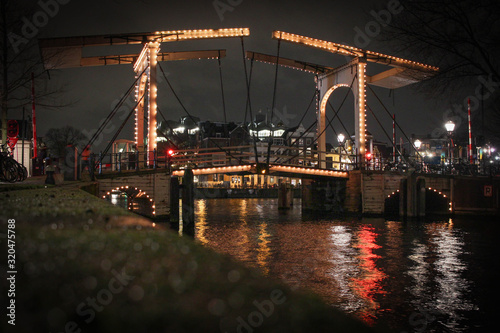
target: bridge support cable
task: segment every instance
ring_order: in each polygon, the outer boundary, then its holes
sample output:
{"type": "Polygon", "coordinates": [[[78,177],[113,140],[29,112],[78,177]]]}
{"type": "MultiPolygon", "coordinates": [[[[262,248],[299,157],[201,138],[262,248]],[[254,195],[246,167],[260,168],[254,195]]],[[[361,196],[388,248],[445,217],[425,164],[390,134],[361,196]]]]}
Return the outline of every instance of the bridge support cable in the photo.
{"type": "MultiPolygon", "coordinates": [[[[340,106],[333,118],[330,120],[328,126],[325,126],[325,127],[322,132],[318,134],[316,138],[312,141],[310,145],[306,147],[306,149],[312,147],[317,141],[320,136],[324,134],[326,130],[333,120],[335,119],[342,108],[348,96],[349,91],[351,90],[357,76],[357,73],[353,78],[353,79],[350,85],[349,89],[344,97],[340,106]]],[[[285,163],[286,163],[300,155],[300,151],[299,153],[293,156],[284,162],[285,163]]],[[[313,124],[313,125],[317,123],[317,121],[316,120],[313,124]]],[[[308,132],[308,130],[307,129],[304,133],[308,132]]],[[[303,135],[302,135],[298,138],[300,139],[303,135]]],[[[298,139],[295,141],[298,142],[298,139]]]]}
{"type": "MultiPolygon", "coordinates": [[[[182,102],[176,92],[167,76],[162,67],[160,63],[158,63],[158,67],[160,68],[161,72],[174,96],[177,100],[185,112],[191,120],[191,121],[195,122],[195,118],[191,115],[182,102]]],[[[222,147],[215,141],[210,138],[209,139],[210,143],[211,142],[220,150],[231,157],[236,158],[236,157],[222,147]]]]}
{"type": "MultiPolygon", "coordinates": [[[[316,125],[317,124],[317,120],[316,120],[300,135],[290,147],[293,147],[293,145],[298,144],[299,141],[303,136],[311,131],[312,127],[316,125]]],[[[292,156],[282,163],[287,163],[297,157],[300,156],[301,153],[300,152],[292,156]]],[[[310,145],[307,147],[311,147],[313,145],[310,145]]],[[[313,141],[313,142],[314,143],[316,140],[313,141]]]]}
{"type": "MultiPolygon", "coordinates": [[[[180,138],[180,137],[174,130],[169,123],[166,118],[163,114],[158,106],[157,105],[157,110],[158,112],[165,122],[165,123],[169,128],[171,130],[172,134],[180,138]]],[[[174,149],[179,149],[179,147],[171,140],[166,136],[165,136],[168,141],[176,148],[174,149]]],[[[144,118],[147,119],[147,117],[144,118]]]]}
{"type": "MultiPolygon", "coordinates": [[[[136,78],[132,84],[124,95],[104,120],[85,146],[90,146],[95,143],[95,141],[106,127],[111,120],[116,114],[117,112],[122,106],[134,89],[137,83],[141,78],[143,74],[144,74],[148,67],[146,67],[136,78]]],[[[80,153],[80,157],[83,152],[83,150],[80,153]]]]}
{"type": "MultiPolygon", "coordinates": [[[[243,119],[242,124],[245,125],[247,124],[247,118],[249,109],[251,110],[251,109],[250,90],[252,78],[253,70],[253,66],[254,62],[252,58],[250,65],[250,69],[248,79],[248,83],[247,98],[245,110],[243,119]]],[[[243,126],[242,129],[250,136],[251,136],[250,132],[246,126],[243,126]]],[[[246,67],[246,65],[245,60],[244,58],[244,63],[246,67]]],[[[250,110],[250,114],[252,114],[252,113],[250,110]]],[[[246,72],[246,68],[245,66],[245,70],[246,72]]],[[[251,123],[251,118],[250,121],[251,123]]]]}
{"type": "MultiPolygon", "coordinates": [[[[333,112],[335,112],[335,114],[331,121],[328,117],[327,115],[326,117],[329,123],[328,122],[328,126],[332,128],[336,137],[338,136],[337,132],[333,126],[332,124],[336,117],[339,121],[344,130],[349,138],[351,137],[350,133],[349,132],[344,124],[340,118],[339,114],[340,108],[339,111],[336,111],[332,104],[329,101],[328,103],[333,112]]],[[[344,145],[341,145],[342,149],[346,154],[346,155],[348,158],[350,163],[352,163],[353,162],[344,145]]]]}
{"type": "Polygon", "coordinates": [[[421,158],[423,158],[422,156],[414,144],[407,135],[406,133],[401,127],[398,122],[394,119],[392,114],[389,111],[385,105],[378,96],[372,88],[368,85],[367,86],[372,93],[376,98],[383,108],[399,129],[415,151],[416,151],[418,156],[421,158]]]}
{"type": "Polygon", "coordinates": [[[250,113],[250,117],[249,122],[253,121],[252,120],[251,115],[252,115],[252,111],[250,95],[250,91],[252,79],[253,72],[254,60],[252,59],[250,63],[250,72],[248,76],[248,90],[246,104],[243,122],[243,124],[246,124],[247,122],[247,115],[248,111],[250,113]]]}
{"type": "MultiPolygon", "coordinates": [[[[251,94],[247,93],[247,98],[246,107],[243,120],[241,124],[246,125],[247,123],[248,110],[252,108],[251,107],[250,95],[251,94]]],[[[253,68],[253,64],[254,62],[252,58],[250,66],[250,71],[248,79],[248,89],[250,89],[252,78],[253,68]]],[[[243,125],[242,129],[250,136],[252,136],[251,135],[247,127],[243,125]]]]}
{"type": "MultiPolygon", "coordinates": [[[[338,116],[338,119],[342,127],[346,133],[348,137],[351,137],[350,133],[347,129],[345,125],[340,118],[340,116],[338,116]]],[[[337,113],[335,109],[331,103],[329,101],[328,104],[332,110],[336,115],[337,113]]],[[[333,127],[332,128],[333,130],[333,127]]]]}
{"type": "MultiPolygon", "coordinates": [[[[280,57],[280,53],[281,39],[278,39],[277,49],[277,53],[275,67],[275,74],[274,83],[273,94],[271,112],[270,123],[271,125],[274,117],[274,112],[276,100],[277,87],[278,73],[279,65],[278,67],[280,57]]],[[[270,157],[271,146],[274,140],[274,132],[272,128],[271,126],[271,129],[270,134],[267,151],[266,164],[269,165],[270,157]]]]}
{"type": "MultiPolygon", "coordinates": [[[[367,104],[366,107],[370,112],[377,122],[378,124],[385,134],[389,141],[392,141],[392,138],[385,129],[381,123],[378,118],[373,111],[367,104]]],[[[406,161],[407,161],[405,157],[402,155],[400,150],[395,147],[395,148],[401,157],[406,161]]]]}
{"type": "MultiPolygon", "coordinates": [[[[244,69],[245,75],[245,80],[247,92],[247,97],[245,115],[245,120],[246,122],[247,111],[249,111],[250,117],[250,124],[252,124],[253,118],[251,103],[250,92],[250,86],[251,80],[250,82],[253,66],[253,61],[252,59],[251,66],[250,78],[249,79],[246,62],[245,51],[244,39],[245,38],[241,37],[241,41],[242,55],[244,69]]],[[[258,148],[257,150],[255,131],[253,131],[253,136],[252,134],[254,150],[255,158],[255,163],[259,164],[258,155],[258,148]]]]}
{"type": "MultiPolygon", "coordinates": [[[[333,130],[335,137],[338,137],[337,131],[335,129],[332,124],[336,116],[337,118],[337,114],[336,112],[335,117],[330,120],[327,115],[326,118],[328,120],[328,124],[327,127],[329,127],[333,130]]],[[[344,146],[342,145],[341,147],[344,152],[345,152],[347,157],[348,157],[350,163],[352,163],[352,160],[350,156],[344,146]]],[[[346,131],[347,134],[349,138],[350,136],[350,135],[347,131],[345,127],[346,126],[343,126],[346,131]]],[[[338,117],[338,118],[342,125],[343,125],[342,120],[341,122],[340,117],[338,117]]],[[[335,113],[335,110],[330,104],[330,106],[335,113]]]]}
{"type": "MultiPolygon", "coordinates": [[[[303,121],[305,117],[311,106],[315,100],[316,96],[316,90],[313,94],[313,95],[309,104],[298,123],[297,123],[296,127],[292,133],[291,131],[291,135],[292,135],[296,132],[298,127],[303,121]]],[[[282,147],[277,150],[277,152],[281,151],[283,148],[287,148],[286,147],[282,147]]],[[[272,163],[276,163],[279,158],[276,158],[274,162],[272,163]]],[[[301,135],[299,138],[303,136],[305,134],[301,134],[301,135]]]]}
{"type": "Polygon", "coordinates": [[[224,117],[224,122],[227,123],[226,107],[225,100],[224,89],[222,72],[221,55],[219,49],[218,54],[219,54],[218,59],[218,63],[220,82],[222,98],[223,113],[224,117]]]}
{"type": "Polygon", "coordinates": [[[111,139],[105,149],[102,153],[99,160],[99,164],[102,163],[102,160],[109,150],[120,133],[131,116],[135,111],[140,102],[142,101],[145,95],[145,92],[137,101],[135,105],[131,110],[120,126],[111,139]]]}
{"type": "MultiPolygon", "coordinates": [[[[357,76],[357,73],[353,78],[353,79],[350,85],[349,89],[343,99],[339,108],[334,116],[330,121],[329,119],[329,123],[322,131],[322,132],[317,135],[317,136],[311,143],[307,148],[309,148],[313,146],[317,141],[322,134],[323,136],[328,126],[331,126],[331,122],[338,116],[338,114],[342,108],[348,96],[350,90],[351,90],[357,76]]],[[[294,158],[295,158],[300,155],[300,153],[285,161],[287,162],[294,158]]]]}

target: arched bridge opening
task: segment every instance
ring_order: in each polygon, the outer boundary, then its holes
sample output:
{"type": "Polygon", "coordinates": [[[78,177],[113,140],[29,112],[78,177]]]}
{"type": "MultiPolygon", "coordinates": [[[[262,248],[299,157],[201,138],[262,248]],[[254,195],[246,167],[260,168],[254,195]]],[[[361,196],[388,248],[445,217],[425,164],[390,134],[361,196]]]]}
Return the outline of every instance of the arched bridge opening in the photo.
{"type": "MultiPolygon", "coordinates": [[[[420,211],[425,212],[424,216],[435,215],[446,215],[452,213],[452,203],[448,195],[447,195],[440,190],[430,187],[425,188],[421,188],[419,192],[424,192],[424,197],[420,196],[416,201],[420,211]]],[[[408,208],[408,202],[406,194],[401,192],[399,189],[386,196],[384,204],[384,214],[388,217],[395,217],[400,216],[401,212],[406,212],[408,208]]]]}
{"type": "Polygon", "coordinates": [[[154,217],[156,213],[155,208],[155,203],[152,197],[146,192],[136,187],[124,186],[119,186],[107,192],[101,197],[104,199],[111,202],[113,204],[119,206],[137,214],[149,217],[154,217]]]}
{"type": "Polygon", "coordinates": [[[384,203],[384,215],[392,217],[399,216],[400,210],[400,208],[399,210],[401,198],[400,197],[400,192],[401,191],[397,190],[388,195],[384,203]]]}
{"type": "Polygon", "coordinates": [[[429,186],[426,190],[425,204],[426,210],[426,214],[432,215],[433,214],[450,214],[452,211],[452,204],[448,196],[441,191],[430,187],[429,186]]]}

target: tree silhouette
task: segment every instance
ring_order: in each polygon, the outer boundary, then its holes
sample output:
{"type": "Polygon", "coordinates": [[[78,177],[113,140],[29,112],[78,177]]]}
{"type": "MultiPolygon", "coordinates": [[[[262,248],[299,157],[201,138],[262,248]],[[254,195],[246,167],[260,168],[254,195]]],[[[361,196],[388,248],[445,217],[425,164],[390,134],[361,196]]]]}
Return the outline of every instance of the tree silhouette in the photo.
{"type": "Polygon", "coordinates": [[[35,100],[37,106],[60,107],[65,105],[57,96],[64,90],[59,87],[49,87],[47,83],[49,77],[47,73],[50,68],[45,68],[41,59],[37,39],[38,35],[42,28],[47,24],[49,19],[58,13],[59,7],[50,6],[45,2],[35,3],[34,8],[23,8],[18,1],[8,0],[0,0],[0,100],[2,129],[1,138],[4,143],[6,139],[8,112],[20,109],[26,105],[29,110],[32,102],[31,93],[32,82],[35,82],[35,100]]]}
{"type": "MultiPolygon", "coordinates": [[[[451,116],[461,121],[467,121],[467,100],[471,100],[473,112],[473,132],[484,136],[487,140],[500,142],[498,126],[500,122],[500,109],[496,103],[500,97],[500,58],[498,54],[500,50],[500,2],[496,0],[400,0],[403,10],[384,22],[384,27],[381,31],[380,39],[395,52],[399,53],[403,56],[439,67],[439,73],[417,85],[416,88],[432,97],[450,103],[451,116]]],[[[466,131],[466,125],[459,130],[466,131]]]]}
{"type": "Polygon", "coordinates": [[[439,73],[420,88],[435,96],[440,96],[444,93],[454,95],[468,93],[476,93],[475,89],[490,82],[490,86],[498,87],[500,80],[500,59],[497,54],[500,49],[500,2],[496,0],[400,0],[404,9],[398,15],[394,15],[391,20],[382,31],[381,39],[390,45],[392,49],[406,56],[440,67],[439,73]]]}
{"type": "Polygon", "coordinates": [[[75,146],[81,146],[84,140],[88,139],[80,130],[76,129],[68,125],[61,128],[52,128],[47,131],[44,141],[49,149],[51,154],[59,157],[63,157],[65,153],[65,150],[68,145],[75,146]]]}

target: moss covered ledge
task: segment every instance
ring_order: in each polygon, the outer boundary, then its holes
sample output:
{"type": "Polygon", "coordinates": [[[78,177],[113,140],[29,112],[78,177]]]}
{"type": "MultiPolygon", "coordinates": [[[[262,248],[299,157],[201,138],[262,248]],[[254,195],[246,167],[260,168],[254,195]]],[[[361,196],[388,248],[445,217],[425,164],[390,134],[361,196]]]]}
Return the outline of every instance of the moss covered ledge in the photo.
{"type": "MultiPolygon", "coordinates": [[[[51,187],[47,188],[0,192],[1,232],[6,233],[8,219],[15,219],[16,251],[16,278],[15,293],[16,315],[15,328],[2,319],[2,332],[275,332],[371,332],[370,328],[323,303],[317,296],[295,292],[281,283],[265,277],[259,272],[202,246],[188,237],[181,237],[169,229],[110,204],[76,188],[51,187]]],[[[6,237],[1,237],[3,253],[7,254],[6,237]]]]}

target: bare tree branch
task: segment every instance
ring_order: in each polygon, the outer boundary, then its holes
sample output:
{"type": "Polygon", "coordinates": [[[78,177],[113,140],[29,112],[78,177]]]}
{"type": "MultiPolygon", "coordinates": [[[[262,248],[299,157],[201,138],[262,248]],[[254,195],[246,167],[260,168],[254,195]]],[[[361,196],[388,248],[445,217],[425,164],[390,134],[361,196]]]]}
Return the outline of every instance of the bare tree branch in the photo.
{"type": "Polygon", "coordinates": [[[47,84],[47,70],[44,68],[40,54],[36,36],[24,36],[23,21],[27,19],[34,10],[40,8],[21,8],[18,2],[11,0],[0,0],[0,94],[2,130],[1,138],[4,142],[6,138],[6,124],[9,111],[21,109],[22,107],[31,105],[31,98],[32,74],[34,77],[36,106],[62,107],[72,103],[62,102],[54,97],[62,92],[60,87],[53,87],[47,84]]]}

